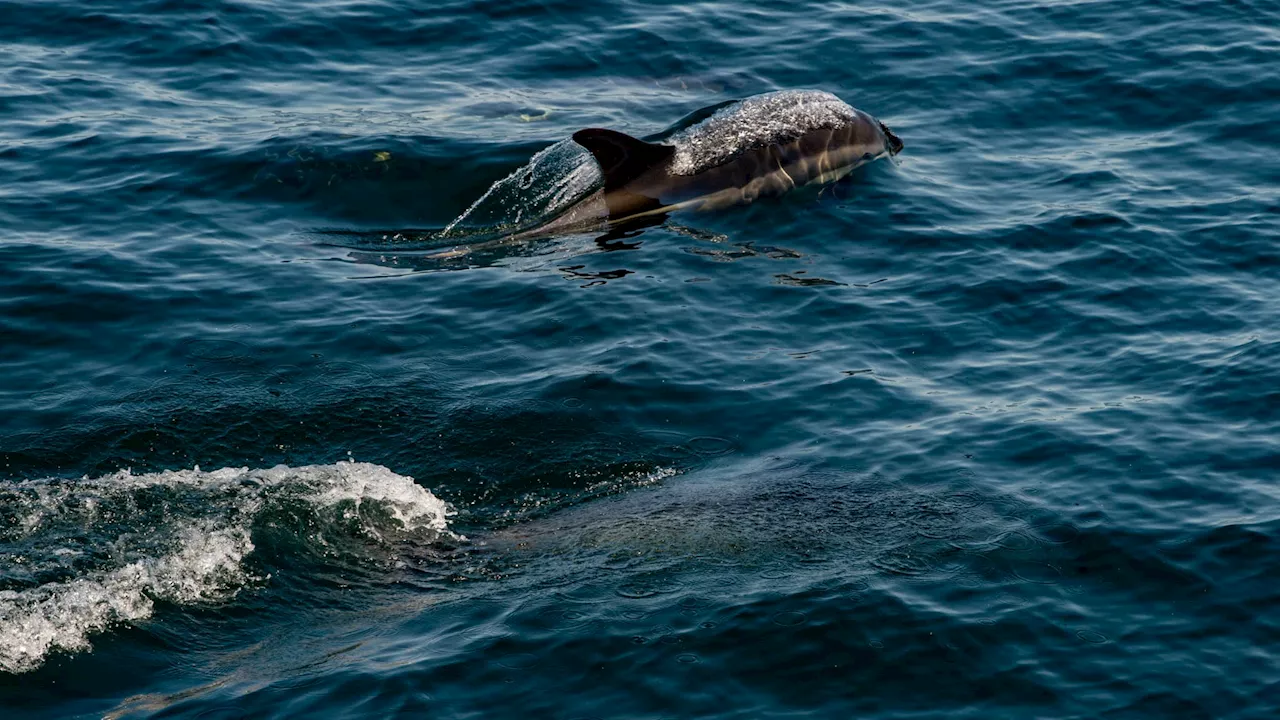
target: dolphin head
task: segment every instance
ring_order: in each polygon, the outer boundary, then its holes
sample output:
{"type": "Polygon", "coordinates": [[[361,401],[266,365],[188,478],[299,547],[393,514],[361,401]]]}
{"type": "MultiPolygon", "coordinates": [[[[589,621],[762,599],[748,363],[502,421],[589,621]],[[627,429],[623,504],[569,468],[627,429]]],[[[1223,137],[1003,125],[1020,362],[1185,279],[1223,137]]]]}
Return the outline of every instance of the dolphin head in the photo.
{"type": "Polygon", "coordinates": [[[904,145],[900,138],[889,129],[883,122],[876,121],[888,142],[888,147],[892,155],[896,155],[903,149],[904,145]]]}

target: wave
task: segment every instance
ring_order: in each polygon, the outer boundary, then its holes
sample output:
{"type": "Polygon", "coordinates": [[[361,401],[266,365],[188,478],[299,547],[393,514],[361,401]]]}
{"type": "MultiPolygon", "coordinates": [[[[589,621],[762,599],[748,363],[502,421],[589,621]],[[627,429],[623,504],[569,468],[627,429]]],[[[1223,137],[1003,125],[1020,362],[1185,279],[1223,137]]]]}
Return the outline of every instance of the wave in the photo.
{"type": "Polygon", "coordinates": [[[304,510],[307,540],[325,545],[325,525],[346,535],[353,531],[365,542],[386,544],[401,539],[425,542],[462,538],[447,529],[453,510],[410,478],[373,463],[341,462],[300,467],[192,469],[134,475],[127,470],[96,478],[29,480],[0,486],[0,503],[6,522],[0,525],[0,554],[5,560],[0,578],[0,670],[15,674],[34,670],[56,651],[77,652],[91,649],[90,637],[116,626],[135,624],[152,616],[158,603],[197,607],[227,602],[244,589],[267,583],[271,577],[247,561],[254,552],[255,527],[281,507],[294,517],[304,510]]]}

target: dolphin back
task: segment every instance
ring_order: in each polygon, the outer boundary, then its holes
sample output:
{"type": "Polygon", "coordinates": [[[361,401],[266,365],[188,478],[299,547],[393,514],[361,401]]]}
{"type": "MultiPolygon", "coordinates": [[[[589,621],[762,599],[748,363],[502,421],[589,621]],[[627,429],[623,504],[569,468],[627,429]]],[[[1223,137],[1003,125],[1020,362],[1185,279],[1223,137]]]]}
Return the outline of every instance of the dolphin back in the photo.
{"type": "Polygon", "coordinates": [[[852,127],[859,127],[858,136],[870,139],[872,135],[883,141],[884,149],[892,154],[901,148],[901,142],[873,117],[851,106],[829,92],[813,90],[786,90],[748,97],[721,108],[705,119],[671,135],[665,141],[676,148],[671,164],[672,174],[694,175],[723,164],[750,151],[769,146],[782,146],[822,131],[838,131],[852,127]]]}
{"type": "Polygon", "coordinates": [[[647,142],[616,131],[594,128],[579,130],[572,140],[590,152],[603,175],[602,196],[609,220],[614,221],[688,208],[713,209],[749,203],[760,197],[784,194],[795,187],[834,182],[862,164],[899,153],[904,143],[876,118],[851,106],[830,93],[810,90],[791,90],[753,96],[694,113],[681,122],[679,128],[659,136],[663,143],[647,142]]]}

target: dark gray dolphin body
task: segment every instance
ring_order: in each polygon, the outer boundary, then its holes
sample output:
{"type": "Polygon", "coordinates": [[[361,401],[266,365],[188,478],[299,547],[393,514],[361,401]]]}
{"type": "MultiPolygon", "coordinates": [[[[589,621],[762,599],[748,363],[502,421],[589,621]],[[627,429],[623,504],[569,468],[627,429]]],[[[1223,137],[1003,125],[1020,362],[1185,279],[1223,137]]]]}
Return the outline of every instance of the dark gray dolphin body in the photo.
{"type": "Polygon", "coordinates": [[[592,153],[604,175],[603,198],[610,222],[683,209],[714,209],[749,203],[760,197],[780,195],[796,187],[835,181],[862,164],[900,152],[904,145],[883,123],[829,94],[815,91],[788,91],[756,96],[728,105],[706,119],[670,136],[667,143],[649,143],[609,129],[587,129],[576,132],[572,139],[592,153]]]}
{"type": "Polygon", "coordinates": [[[439,235],[448,239],[454,227],[486,214],[515,215],[496,224],[504,233],[499,239],[458,247],[431,257],[462,256],[476,250],[539,237],[600,230],[634,221],[653,221],[678,210],[710,210],[748,203],[760,197],[780,195],[796,187],[833,182],[861,165],[900,152],[904,145],[883,123],[825,91],[791,90],[758,95],[702,110],[686,119],[682,126],[649,142],[607,129],[583,129],[573,135],[573,142],[560,142],[534,156],[528,164],[494,186],[439,235]],[[595,162],[572,151],[579,145],[591,153],[595,162]],[[521,218],[539,216],[539,221],[525,225],[521,218]]]}

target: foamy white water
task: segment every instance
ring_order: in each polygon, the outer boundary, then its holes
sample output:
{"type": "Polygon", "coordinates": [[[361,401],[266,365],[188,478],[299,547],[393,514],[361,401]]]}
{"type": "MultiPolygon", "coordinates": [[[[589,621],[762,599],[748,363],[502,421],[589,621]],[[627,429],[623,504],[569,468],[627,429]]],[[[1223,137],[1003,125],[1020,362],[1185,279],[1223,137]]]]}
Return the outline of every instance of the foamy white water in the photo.
{"type": "Polygon", "coordinates": [[[449,506],[412,480],[376,464],[344,462],[329,465],[261,469],[229,468],[208,472],[196,469],[134,475],[128,471],[78,480],[40,479],[0,487],[0,506],[11,512],[9,526],[0,528],[0,559],[10,576],[1,578],[13,589],[0,591],[0,670],[16,674],[38,668],[53,651],[89,651],[92,636],[114,626],[142,621],[153,614],[155,601],[187,605],[226,602],[247,586],[270,579],[253,575],[244,562],[255,549],[252,539],[254,520],[273,502],[302,502],[316,509],[339,509],[344,519],[358,518],[369,537],[380,539],[389,531],[432,540],[448,533],[449,506]]]}

